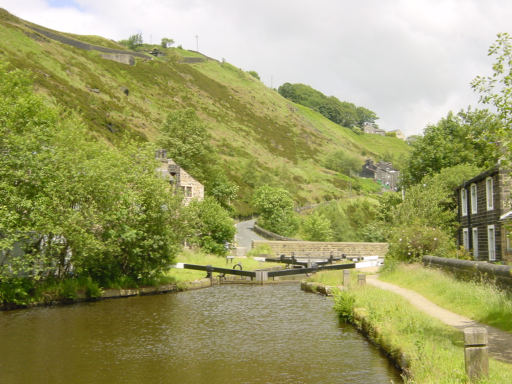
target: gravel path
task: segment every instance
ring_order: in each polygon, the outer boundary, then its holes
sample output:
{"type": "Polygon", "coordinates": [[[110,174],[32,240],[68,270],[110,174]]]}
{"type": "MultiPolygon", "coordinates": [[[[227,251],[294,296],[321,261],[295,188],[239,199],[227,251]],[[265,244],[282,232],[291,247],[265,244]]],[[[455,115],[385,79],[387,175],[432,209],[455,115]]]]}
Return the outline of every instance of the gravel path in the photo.
{"type": "Polygon", "coordinates": [[[419,294],[411,290],[400,287],[396,285],[381,281],[376,275],[367,275],[367,281],[368,283],[379,288],[393,292],[402,296],[418,309],[433,317],[438,319],[446,324],[462,330],[467,327],[483,327],[487,329],[489,341],[489,352],[492,357],[503,362],[512,363],[512,334],[484,324],[479,323],[469,318],[456,314],[438,306],[419,294]]]}

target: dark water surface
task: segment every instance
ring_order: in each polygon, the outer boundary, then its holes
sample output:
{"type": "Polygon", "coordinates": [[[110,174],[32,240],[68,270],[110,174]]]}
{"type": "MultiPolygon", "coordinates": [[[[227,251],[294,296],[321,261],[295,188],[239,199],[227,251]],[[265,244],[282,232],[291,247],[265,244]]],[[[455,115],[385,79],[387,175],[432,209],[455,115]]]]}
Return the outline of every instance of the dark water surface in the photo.
{"type": "Polygon", "coordinates": [[[399,374],[379,351],[349,326],[340,325],[332,308],[332,300],[318,295],[303,293],[296,284],[273,286],[221,286],[210,289],[163,295],[130,298],[48,308],[38,308],[0,313],[0,383],[206,383],[380,383],[401,382],[399,374]]]}

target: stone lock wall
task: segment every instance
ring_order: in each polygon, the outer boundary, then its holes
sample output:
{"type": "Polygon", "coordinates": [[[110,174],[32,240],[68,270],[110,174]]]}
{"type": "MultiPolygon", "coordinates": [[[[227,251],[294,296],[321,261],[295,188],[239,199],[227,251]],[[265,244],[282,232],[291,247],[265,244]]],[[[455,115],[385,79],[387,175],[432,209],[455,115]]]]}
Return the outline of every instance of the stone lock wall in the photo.
{"type": "Polygon", "coordinates": [[[301,241],[274,241],[259,240],[253,241],[252,248],[257,247],[259,245],[268,245],[271,249],[275,257],[282,255],[291,256],[292,251],[296,257],[320,256],[327,257],[332,253],[334,257],[338,257],[344,254],[348,257],[375,256],[384,257],[388,250],[388,243],[351,242],[323,242],[301,241]]]}

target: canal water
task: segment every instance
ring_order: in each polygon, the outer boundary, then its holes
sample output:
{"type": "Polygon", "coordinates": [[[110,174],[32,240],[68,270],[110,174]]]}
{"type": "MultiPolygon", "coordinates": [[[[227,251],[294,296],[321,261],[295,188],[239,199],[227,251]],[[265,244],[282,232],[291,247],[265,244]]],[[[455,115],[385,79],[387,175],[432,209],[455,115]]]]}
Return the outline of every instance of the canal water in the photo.
{"type": "Polygon", "coordinates": [[[178,384],[197,383],[383,383],[402,383],[398,372],[378,350],[352,328],[339,323],[332,307],[332,300],[321,296],[302,292],[297,284],[292,285],[266,286],[225,285],[209,289],[171,294],[121,299],[65,306],[29,309],[0,313],[0,383],[76,383],[174,383],[178,384]]]}

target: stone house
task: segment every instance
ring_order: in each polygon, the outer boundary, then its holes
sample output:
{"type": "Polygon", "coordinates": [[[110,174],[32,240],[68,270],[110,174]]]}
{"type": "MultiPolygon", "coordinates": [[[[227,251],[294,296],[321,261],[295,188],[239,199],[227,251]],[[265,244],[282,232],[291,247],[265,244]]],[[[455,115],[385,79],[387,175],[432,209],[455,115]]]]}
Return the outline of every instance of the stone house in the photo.
{"type": "Polygon", "coordinates": [[[193,200],[197,200],[202,201],[204,198],[204,186],[196,180],[182,168],[171,159],[168,160],[166,150],[156,150],[156,157],[161,163],[158,171],[165,179],[169,181],[175,192],[181,191],[183,194],[183,204],[188,205],[193,200]]]}
{"type": "Polygon", "coordinates": [[[398,129],[389,131],[390,133],[394,133],[397,138],[405,141],[406,139],[406,138],[402,131],[398,129]]]}
{"type": "Polygon", "coordinates": [[[390,189],[395,191],[398,189],[398,185],[400,173],[399,171],[394,169],[392,163],[381,161],[375,164],[372,159],[367,159],[362,167],[362,172],[361,170],[360,176],[366,178],[371,178],[380,183],[384,186],[390,189]]]}
{"type": "Polygon", "coordinates": [[[363,132],[366,134],[375,134],[379,135],[384,136],[386,135],[386,131],[375,126],[374,124],[370,123],[364,123],[363,128],[363,132]]]}
{"type": "Polygon", "coordinates": [[[484,172],[465,182],[460,186],[456,188],[456,197],[458,209],[458,220],[460,224],[457,234],[458,245],[463,247],[470,252],[475,260],[486,260],[490,261],[507,260],[512,260],[512,244],[508,236],[510,221],[512,217],[512,201],[511,197],[512,181],[508,171],[497,166],[484,172]]]}

